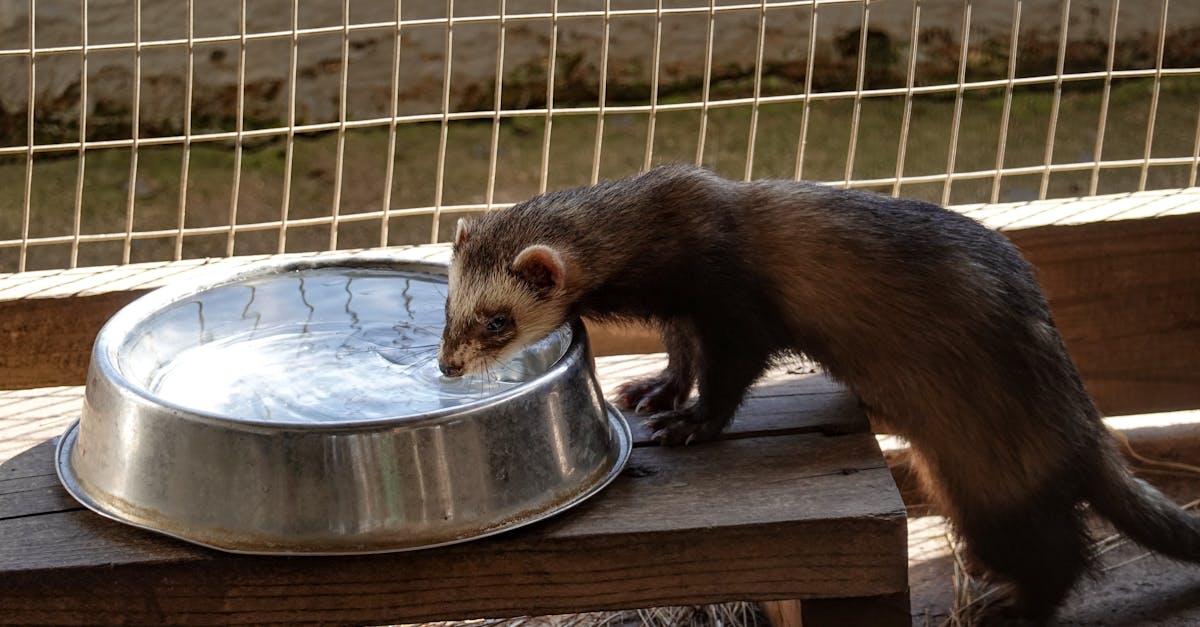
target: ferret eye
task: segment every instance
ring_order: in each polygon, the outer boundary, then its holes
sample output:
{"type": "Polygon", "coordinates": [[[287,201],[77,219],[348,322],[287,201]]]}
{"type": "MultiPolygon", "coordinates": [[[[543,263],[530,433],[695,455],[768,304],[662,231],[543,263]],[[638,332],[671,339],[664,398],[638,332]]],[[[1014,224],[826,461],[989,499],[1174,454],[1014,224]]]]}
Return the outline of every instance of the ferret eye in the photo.
{"type": "Polygon", "coordinates": [[[505,329],[509,323],[509,319],[502,315],[495,315],[488,319],[485,325],[486,330],[491,333],[497,333],[505,329]]]}

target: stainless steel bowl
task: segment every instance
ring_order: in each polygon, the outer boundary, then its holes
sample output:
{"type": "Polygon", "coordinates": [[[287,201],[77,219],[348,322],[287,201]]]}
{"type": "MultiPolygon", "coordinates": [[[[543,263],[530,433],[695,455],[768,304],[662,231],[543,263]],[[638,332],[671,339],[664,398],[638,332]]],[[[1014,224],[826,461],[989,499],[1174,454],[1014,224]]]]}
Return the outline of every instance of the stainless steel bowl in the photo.
{"type": "Polygon", "coordinates": [[[192,285],[167,287],[142,297],[115,315],[98,334],[92,355],[82,415],[58,443],[57,468],[63,484],[82,504],[110,518],[222,550],[252,553],[331,554],[396,551],[448,544],[492,534],[551,516],[587,498],[613,479],[628,458],[632,440],[623,419],[602,400],[584,330],[577,324],[563,328],[499,368],[487,380],[446,380],[430,373],[443,316],[444,265],[399,260],[377,253],[267,262],[192,285]]]}

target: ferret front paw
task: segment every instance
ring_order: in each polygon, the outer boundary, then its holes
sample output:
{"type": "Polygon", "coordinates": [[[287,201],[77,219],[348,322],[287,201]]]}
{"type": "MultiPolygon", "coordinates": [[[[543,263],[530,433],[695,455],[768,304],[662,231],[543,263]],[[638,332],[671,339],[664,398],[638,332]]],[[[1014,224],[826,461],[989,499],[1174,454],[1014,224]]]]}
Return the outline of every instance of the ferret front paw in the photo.
{"type": "Polygon", "coordinates": [[[619,409],[641,413],[652,413],[673,410],[682,405],[691,391],[689,386],[679,381],[679,379],[667,373],[663,373],[654,377],[633,380],[620,385],[614,392],[614,400],[619,409]]]}
{"type": "Polygon", "coordinates": [[[644,423],[652,432],[652,438],[661,444],[669,446],[683,445],[710,440],[716,437],[722,429],[722,424],[706,421],[696,416],[693,406],[654,414],[644,423]]]}

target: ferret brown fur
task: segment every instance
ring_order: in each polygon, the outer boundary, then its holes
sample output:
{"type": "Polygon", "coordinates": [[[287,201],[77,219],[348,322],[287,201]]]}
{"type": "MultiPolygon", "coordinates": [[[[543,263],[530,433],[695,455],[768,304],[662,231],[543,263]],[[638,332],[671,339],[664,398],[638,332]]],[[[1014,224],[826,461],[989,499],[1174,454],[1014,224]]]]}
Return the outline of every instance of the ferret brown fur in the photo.
{"type": "Polygon", "coordinates": [[[652,321],[660,326],[669,355],[668,367],[657,377],[628,383],[617,392],[618,404],[650,413],[657,439],[669,445],[714,437],[728,424],[746,391],[775,357],[804,353],[858,394],[873,414],[910,442],[921,475],[979,565],[1012,590],[1001,610],[1033,619],[1049,617],[1090,563],[1089,539],[1081,507],[1085,502],[1135,541],[1176,559],[1200,562],[1200,522],[1130,473],[1114,446],[1067,353],[1031,269],[1005,237],[965,217],[929,203],[792,181],[733,182],[693,166],[666,166],[629,179],[543,195],[511,208],[461,222],[455,238],[440,364],[449,376],[485,368],[575,316],[652,321]],[[694,385],[699,398],[687,404],[694,385]]]}

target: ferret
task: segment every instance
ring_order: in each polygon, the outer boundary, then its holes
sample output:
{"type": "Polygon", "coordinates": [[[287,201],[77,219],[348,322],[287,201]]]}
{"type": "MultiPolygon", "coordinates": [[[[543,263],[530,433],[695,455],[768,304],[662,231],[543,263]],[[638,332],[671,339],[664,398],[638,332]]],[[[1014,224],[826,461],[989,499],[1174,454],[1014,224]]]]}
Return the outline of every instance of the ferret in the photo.
{"type": "Polygon", "coordinates": [[[806,355],[860,397],[872,418],[909,442],[918,474],[965,544],[972,562],[1006,590],[987,616],[1038,621],[1048,619],[1092,561],[1083,502],[1136,542],[1175,559],[1200,563],[1200,521],[1132,474],[1119,454],[1064,345],[1031,268],[1006,237],[962,215],[927,202],[790,180],[730,181],[700,167],[671,164],[628,178],[539,196],[507,209],[459,221],[454,238],[439,366],[447,377],[483,371],[576,316],[657,324],[668,352],[668,364],[658,376],[626,383],[615,392],[617,406],[648,413],[655,439],[669,446],[714,438],[729,423],[748,389],[773,361],[790,354],[806,355]]]}

